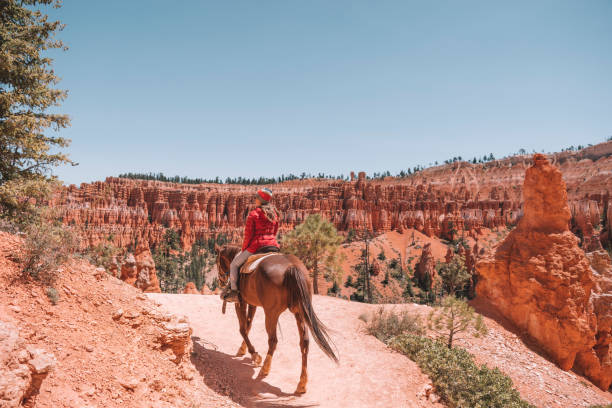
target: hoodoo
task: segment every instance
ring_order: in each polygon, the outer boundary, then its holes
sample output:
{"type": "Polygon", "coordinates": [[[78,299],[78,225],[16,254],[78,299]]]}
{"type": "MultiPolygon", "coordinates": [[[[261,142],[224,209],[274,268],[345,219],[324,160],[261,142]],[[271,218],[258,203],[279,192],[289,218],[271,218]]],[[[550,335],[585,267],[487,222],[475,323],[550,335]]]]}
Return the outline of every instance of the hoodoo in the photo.
{"type": "Polygon", "coordinates": [[[601,302],[605,298],[610,299],[609,287],[598,282],[604,282],[599,273],[594,273],[588,258],[578,244],[578,239],[569,229],[571,215],[568,203],[566,185],[559,170],[555,167],[541,154],[535,154],[533,165],[526,170],[523,189],[524,205],[524,215],[514,230],[489,254],[477,263],[478,283],[476,289],[478,300],[499,312],[540,345],[560,367],[566,370],[574,368],[588,376],[601,388],[608,389],[612,381],[612,366],[610,344],[610,315],[611,303],[601,302]]]}
{"type": "Polygon", "coordinates": [[[424,289],[430,290],[433,286],[437,278],[437,273],[435,267],[435,259],[433,255],[430,243],[427,243],[423,248],[420,260],[416,265],[415,270],[415,276],[420,284],[420,286],[423,285],[428,286],[424,289]]]}
{"type": "MultiPolygon", "coordinates": [[[[521,182],[531,159],[526,156],[514,156],[505,159],[479,164],[460,162],[429,168],[407,177],[370,179],[362,172],[352,181],[316,179],[294,180],[274,185],[275,204],[282,213],[280,232],[287,231],[300,224],[308,214],[318,213],[330,220],[339,231],[361,230],[368,229],[377,234],[392,230],[403,231],[412,228],[429,235],[452,240],[461,231],[468,235],[478,235],[482,230],[515,225],[521,213],[521,182]]],[[[221,233],[238,242],[256,186],[221,184],[183,184],[109,177],[106,181],[61,188],[51,201],[65,223],[73,227],[83,237],[82,246],[89,247],[110,241],[116,246],[126,248],[147,244],[152,249],[162,240],[166,229],[171,228],[179,234],[184,248],[188,248],[196,241],[221,233]]],[[[583,238],[585,247],[599,248],[598,240],[609,241],[608,231],[612,229],[612,208],[608,191],[612,190],[612,141],[573,152],[562,152],[551,155],[552,162],[559,166],[567,183],[572,217],[572,230],[583,238]],[[608,214],[601,226],[602,216],[607,210],[608,214]]]]}

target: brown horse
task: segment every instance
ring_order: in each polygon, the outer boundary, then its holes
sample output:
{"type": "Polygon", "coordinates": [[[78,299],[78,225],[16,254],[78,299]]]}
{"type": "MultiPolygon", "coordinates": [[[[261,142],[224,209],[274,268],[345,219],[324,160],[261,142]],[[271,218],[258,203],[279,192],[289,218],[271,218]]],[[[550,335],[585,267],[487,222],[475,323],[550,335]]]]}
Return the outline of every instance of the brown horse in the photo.
{"type": "MultiPolygon", "coordinates": [[[[326,328],[315,314],[312,304],[312,291],[306,268],[296,256],[278,253],[264,258],[252,273],[242,275],[239,282],[240,300],[235,306],[243,342],[236,355],[243,356],[248,348],[253,362],[258,367],[261,363],[261,358],[255,350],[248,337],[257,306],[263,307],[265,314],[265,325],[268,336],[268,353],[258,376],[260,378],[267,376],[270,370],[271,362],[277,343],[277,325],[280,314],[288,309],[294,314],[299,332],[302,363],[300,380],[295,392],[299,394],[306,392],[307,376],[307,359],[309,344],[309,328],[316,342],[327,356],[337,363],[338,360],[332,348],[330,339],[326,328]]],[[[240,250],[238,246],[217,247],[217,264],[220,282],[225,285],[228,281],[230,262],[240,250]]]]}

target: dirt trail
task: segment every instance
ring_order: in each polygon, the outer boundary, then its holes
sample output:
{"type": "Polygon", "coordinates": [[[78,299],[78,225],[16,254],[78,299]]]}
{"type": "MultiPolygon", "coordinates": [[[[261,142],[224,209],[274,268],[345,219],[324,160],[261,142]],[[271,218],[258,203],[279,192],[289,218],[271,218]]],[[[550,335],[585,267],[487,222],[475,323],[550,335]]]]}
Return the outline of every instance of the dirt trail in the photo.
{"type": "MultiPolygon", "coordinates": [[[[314,306],[318,315],[333,331],[332,336],[338,350],[340,364],[336,365],[324,355],[312,340],[309,355],[309,380],[307,394],[298,397],[293,394],[299,378],[301,362],[297,329],[292,313],[286,312],[280,318],[279,340],[269,376],[262,380],[256,379],[259,369],[252,366],[249,356],[238,358],[234,356],[241,343],[236,316],[232,306],[226,315],[221,314],[221,303],[217,296],[147,294],[170,312],[187,316],[194,331],[194,354],[192,359],[208,386],[221,394],[227,395],[242,406],[249,407],[400,407],[443,407],[439,404],[432,403],[420,395],[429,381],[414,362],[403,356],[388,350],[380,341],[362,332],[363,323],[358,319],[360,314],[369,310],[369,305],[358,304],[328,297],[314,296],[314,306]]],[[[264,357],[267,351],[267,337],[264,327],[264,312],[258,308],[250,337],[257,351],[264,357]]]]}

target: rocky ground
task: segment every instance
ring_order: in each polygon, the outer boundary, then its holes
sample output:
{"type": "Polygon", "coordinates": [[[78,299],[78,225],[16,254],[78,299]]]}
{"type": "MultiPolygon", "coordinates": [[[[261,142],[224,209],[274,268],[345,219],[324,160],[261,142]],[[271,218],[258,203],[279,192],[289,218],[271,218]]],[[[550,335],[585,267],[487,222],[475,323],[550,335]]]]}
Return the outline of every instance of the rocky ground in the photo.
{"type": "Polygon", "coordinates": [[[238,405],[208,387],[191,361],[191,330],[187,322],[162,311],[139,290],[118,280],[82,260],[75,260],[65,266],[61,277],[55,286],[59,294],[59,302],[54,306],[41,285],[23,279],[14,260],[19,251],[19,238],[0,232],[0,354],[0,407],[14,407],[25,394],[32,394],[25,406],[42,408],[145,407],[232,407],[238,405]]]}
{"type": "MultiPolygon", "coordinates": [[[[533,344],[516,335],[516,329],[500,316],[483,309],[485,307],[477,304],[475,308],[489,316],[495,316],[495,320],[488,317],[483,318],[488,329],[488,334],[480,338],[476,338],[463,336],[456,341],[456,345],[464,348],[474,355],[476,360],[480,364],[485,364],[491,368],[498,368],[512,379],[515,387],[520,393],[522,398],[538,407],[546,408],[561,407],[565,408],[580,407],[587,407],[597,404],[607,404],[612,403],[612,393],[603,391],[594,385],[586,378],[571,371],[564,371],[545,357],[543,351],[533,344]]],[[[412,304],[392,305],[387,307],[411,311],[420,315],[425,319],[430,310],[428,306],[412,304]]]]}
{"type": "MultiPolygon", "coordinates": [[[[66,265],[56,286],[60,300],[55,306],[39,284],[22,278],[15,260],[19,253],[20,239],[0,232],[0,352],[0,407],[14,407],[24,396],[28,407],[70,408],[103,407],[259,407],[308,406],[337,407],[372,406],[425,407],[440,406],[427,378],[411,360],[387,349],[382,343],[365,333],[360,316],[375,310],[377,306],[350,302],[323,296],[314,296],[315,308],[321,319],[330,326],[340,356],[340,365],[335,365],[312,343],[309,358],[309,388],[306,394],[299,397],[292,394],[299,378],[300,364],[297,334],[293,317],[287,313],[280,317],[279,343],[270,375],[261,381],[256,378],[258,370],[245,358],[233,357],[240,343],[236,317],[230,307],[226,315],[221,314],[218,296],[146,294],[82,260],[75,260],[66,265]]],[[[601,391],[584,378],[571,372],[564,372],[495,321],[486,319],[490,332],[485,338],[464,340],[459,343],[473,353],[478,361],[499,368],[511,377],[523,397],[539,407],[579,407],[612,402],[612,394],[601,391]]],[[[255,318],[251,338],[262,355],[268,347],[260,309],[255,318]]],[[[405,308],[424,315],[430,309],[417,305],[397,305],[386,307],[405,308]]]]}
{"type": "MultiPolygon", "coordinates": [[[[254,407],[310,406],[333,407],[424,407],[433,405],[425,396],[429,382],[416,365],[406,357],[388,350],[382,343],[364,332],[364,324],[358,316],[373,312],[380,306],[358,303],[322,296],[314,296],[315,310],[324,323],[331,327],[341,362],[337,367],[313,344],[309,356],[309,390],[300,398],[291,395],[298,381],[300,368],[297,331],[292,316],[286,311],[281,317],[279,342],[270,374],[265,380],[256,380],[257,370],[251,365],[249,357],[239,358],[233,356],[241,342],[235,313],[220,314],[221,303],[216,296],[147,294],[169,311],[187,316],[194,330],[196,365],[203,374],[206,384],[243,406],[254,407]]],[[[485,318],[490,333],[481,339],[464,339],[457,343],[475,355],[477,361],[498,368],[511,377],[522,397],[536,406],[544,408],[560,407],[569,408],[612,403],[612,394],[601,391],[586,379],[572,372],[565,372],[523,343],[519,338],[491,319],[485,318]]],[[[267,350],[267,336],[264,329],[263,313],[260,309],[256,315],[250,337],[260,355],[267,350]]],[[[425,317],[429,310],[427,306],[409,304],[384,306],[388,308],[406,309],[425,317]]]]}

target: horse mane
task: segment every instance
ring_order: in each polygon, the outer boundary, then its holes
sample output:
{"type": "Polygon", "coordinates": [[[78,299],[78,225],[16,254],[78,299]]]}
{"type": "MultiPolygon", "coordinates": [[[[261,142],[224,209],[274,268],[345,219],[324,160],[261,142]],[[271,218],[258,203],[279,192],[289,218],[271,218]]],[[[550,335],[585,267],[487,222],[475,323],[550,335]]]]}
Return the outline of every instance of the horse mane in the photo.
{"type": "Polygon", "coordinates": [[[241,247],[237,245],[229,244],[228,244],[223,247],[223,250],[229,259],[230,261],[241,251],[241,247]]]}

